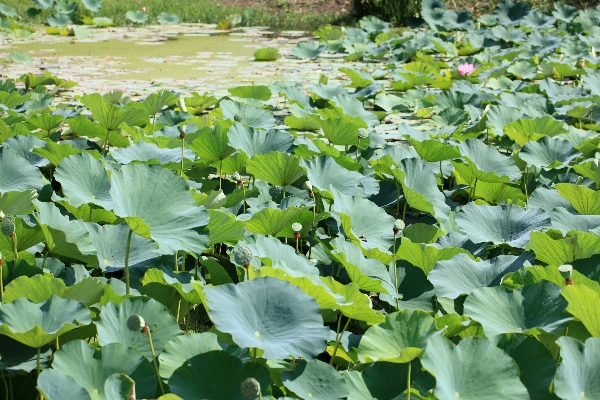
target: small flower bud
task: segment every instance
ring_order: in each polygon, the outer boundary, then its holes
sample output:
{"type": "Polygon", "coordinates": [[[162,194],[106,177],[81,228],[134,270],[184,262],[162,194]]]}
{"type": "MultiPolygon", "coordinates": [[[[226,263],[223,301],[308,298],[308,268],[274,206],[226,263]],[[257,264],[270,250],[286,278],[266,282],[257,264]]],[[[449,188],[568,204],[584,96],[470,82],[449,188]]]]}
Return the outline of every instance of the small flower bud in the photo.
{"type": "Polygon", "coordinates": [[[139,332],[143,331],[146,327],[146,323],[144,319],[140,316],[136,314],[134,314],[129,317],[127,321],[127,325],[128,329],[135,332],[139,332]]]}

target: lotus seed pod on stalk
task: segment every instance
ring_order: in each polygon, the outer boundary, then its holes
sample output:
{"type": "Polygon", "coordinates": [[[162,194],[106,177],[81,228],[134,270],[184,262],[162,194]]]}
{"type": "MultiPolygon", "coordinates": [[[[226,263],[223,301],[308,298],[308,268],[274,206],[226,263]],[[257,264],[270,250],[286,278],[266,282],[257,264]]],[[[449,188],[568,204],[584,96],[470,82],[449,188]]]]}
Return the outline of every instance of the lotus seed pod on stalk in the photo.
{"type": "Polygon", "coordinates": [[[10,236],[15,233],[15,219],[13,215],[5,215],[2,219],[2,225],[1,230],[2,234],[7,235],[5,236],[10,236]]]}
{"type": "Polygon", "coordinates": [[[186,135],[186,130],[185,126],[178,126],[178,130],[180,133],[179,137],[182,139],[184,139],[186,135]]]}
{"type": "Polygon", "coordinates": [[[369,137],[369,133],[368,129],[364,128],[359,128],[358,131],[358,137],[362,139],[369,137]]]}
{"type": "Polygon", "coordinates": [[[246,399],[251,399],[255,398],[261,394],[260,389],[260,384],[255,378],[251,377],[246,379],[241,383],[240,389],[242,396],[246,399]]]}
{"type": "Polygon", "coordinates": [[[560,266],[559,265],[558,269],[562,276],[565,280],[565,284],[568,285],[574,285],[574,282],[572,278],[573,268],[573,266],[569,264],[565,264],[560,266]]]}
{"type": "Polygon", "coordinates": [[[127,325],[128,329],[135,332],[139,332],[143,331],[146,326],[146,323],[144,319],[140,316],[136,314],[134,314],[129,317],[127,321],[127,325]]]}
{"type": "Polygon", "coordinates": [[[245,266],[243,267],[248,268],[250,264],[252,257],[252,253],[251,249],[245,246],[239,246],[241,247],[237,248],[233,255],[233,259],[235,263],[235,264],[245,266]]]}
{"type": "Polygon", "coordinates": [[[296,222],[292,224],[292,229],[294,234],[294,238],[298,239],[299,237],[300,239],[301,235],[302,226],[300,223],[296,222]]]}
{"type": "Polygon", "coordinates": [[[394,234],[397,234],[401,231],[405,229],[405,224],[401,219],[397,219],[396,221],[395,219],[393,230],[394,234]]]}

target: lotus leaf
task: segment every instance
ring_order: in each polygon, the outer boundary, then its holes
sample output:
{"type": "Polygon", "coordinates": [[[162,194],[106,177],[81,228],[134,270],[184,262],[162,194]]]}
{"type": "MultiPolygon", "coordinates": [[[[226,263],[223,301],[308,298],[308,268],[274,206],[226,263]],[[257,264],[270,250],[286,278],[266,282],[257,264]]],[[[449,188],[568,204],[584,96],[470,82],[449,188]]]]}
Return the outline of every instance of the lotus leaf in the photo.
{"type": "Polygon", "coordinates": [[[293,371],[286,371],[281,375],[283,384],[286,388],[302,398],[309,398],[317,400],[328,400],[345,399],[349,393],[344,378],[340,376],[334,367],[317,360],[307,362],[303,361],[297,365],[293,371]]]}
{"type": "Polygon", "coordinates": [[[583,397],[595,398],[600,396],[600,382],[598,374],[600,373],[600,338],[589,338],[583,343],[573,338],[567,337],[562,337],[557,340],[557,343],[561,348],[560,354],[562,358],[562,362],[557,370],[555,378],[555,393],[561,398],[570,400],[579,399],[583,397]]]}

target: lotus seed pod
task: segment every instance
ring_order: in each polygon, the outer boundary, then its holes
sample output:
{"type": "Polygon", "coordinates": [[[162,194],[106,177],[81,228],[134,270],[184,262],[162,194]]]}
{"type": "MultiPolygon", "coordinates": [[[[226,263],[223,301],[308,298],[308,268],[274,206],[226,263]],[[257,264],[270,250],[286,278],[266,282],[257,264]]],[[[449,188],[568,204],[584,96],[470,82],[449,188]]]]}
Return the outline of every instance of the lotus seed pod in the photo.
{"type": "Polygon", "coordinates": [[[282,190],[281,186],[271,186],[269,189],[269,194],[274,198],[278,197],[282,192],[282,190]]]}
{"type": "Polygon", "coordinates": [[[139,332],[143,330],[145,328],[146,324],[144,319],[140,316],[136,314],[134,314],[129,317],[127,321],[127,325],[128,329],[135,332],[139,332]]]}
{"type": "Polygon", "coordinates": [[[13,215],[5,215],[2,221],[2,224],[1,231],[3,235],[10,236],[15,232],[15,219],[13,215]]]}
{"type": "Polygon", "coordinates": [[[238,265],[240,265],[245,266],[250,264],[252,257],[252,253],[251,249],[245,246],[240,246],[235,252],[233,256],[234,260],[234,262],[238,265]]]}
{"type": "Polygon", "coordinates": [[[185,126],[178,126],[178,130],[180,133],[179,137],[182,139],[184,139],[186,135],[186,130],[185,126]]]}
{"type": "Polygon", "coordinates": [[[240,387],[241,395],[246,399],[252,399],[257,397],[260,393],[260,384],[255,378],[251,377],[245,379],[242,383],[240,387]]]}
{"type": "Polygon", "coordinates": [[[358,131],[358,137],[361,138],[367,138],[369,136],[369,132],[368,129],[364,128],[359,128],[358,131]]]}
{"type": "Polygon", "coordinates": [[[300,232],[302,229],[302,225],[300,223],[296,222],[292,224],[292,230],[296,233],[300,232]]]}
{"type": "Polygon", "coordinates": [[[393,228],[394,232],[396,232],[404,230],[405,226],[405,224],[401,219],[397,219],[394,223],[394,227],[393,228]]]}
{"type": "Polygon", "coordinates": [[[234,117],[234,119],[236,122],[240,122],[242,121],[242,117],[240,115],[236,114],[234,117]]]}

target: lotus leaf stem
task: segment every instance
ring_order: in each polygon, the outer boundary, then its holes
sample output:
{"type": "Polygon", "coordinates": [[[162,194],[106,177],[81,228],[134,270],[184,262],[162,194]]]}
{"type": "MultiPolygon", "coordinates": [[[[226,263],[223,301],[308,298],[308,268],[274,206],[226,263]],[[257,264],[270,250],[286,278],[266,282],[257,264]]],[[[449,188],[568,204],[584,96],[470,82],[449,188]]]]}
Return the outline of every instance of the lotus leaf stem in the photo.
{"type": "Polygon", "coordinates": [[[0,370],[0,372],[3,382],[5,389],[5,398],[7,399],[11,398],[9,396],[9,389],[8,382],[7,382],[4,370],[0,370]]]}
{"type": "Polygon", "coordinates": [[[178,255],[178,251],[176,251],[174,259],[175,272],[179,272],[178,255]]]}
{"type": "MultiPolygon", "coordinates": [[[[395,230],[394,229],[393,255],[393,261],[392,265],[393,271],[394,280],[396,293],[398,293],[398,280],[396,262],[396,244],[397,234],[395,230]]],[[[397,297],[396,299],[396,306],[398,310],[399,308],[399,302],[397,297]]]]}
{"type": "Polygon", "coordinates": [[[18,256],[17,243],[17,236],[15,232],[13,232],[10,236],[12,240],[13,254],[15,260],[16,260],[20,257],[18,256]]]}
{"type": "Polygon", "coordinates": [[[0,253],[0,304],[4,305],[4,301],[3,299],[4,295],[3,290],[3,261],[0,253]]]}
{"type": "Polygon", "coordinates": [[[184,155],[185,141],[182,137],[181,142],[181,157],[180,176],[183,177],[184,161],[184,155]]]}
{"type": "Polygon", "coordinates": [[[219,171],[219,188],[221,191],[222,187],[222,171],[223,161],[221,158],[220,162],[219,171]]]}
{"type": "Polygon", "coordinates": [[[151,353],[153,361],[154,367],[159,385],[161,390],[162,395],[165,395],[165,391],[163,385],[162,379],[159,372],[158,364],[157,364],[155,352],[151,336],[151,332],[148,328],[147,332],[151,353]]]}
{"type": "Polygon", "coordinates": [[[409,400],[411,399],[411,370],[412,364],[410,360],[408,363],[407,386],[407,394],[406,399],[409,400]]]}
{"type": "Polygon", "coordinates": [[[130,251],[131,239],[133,231],[130,228],[129,233],[127,239],[126,245],[125,264],[125,275],[126,291],[126,295],[130,295],[130,287],[129,266],[129,261],[130,251]]]}
{"type": "Polygon", "coordinates": [[[344,333],[347,329],[351,320],[349,317],[344,327],[341,332],[339,332],[340,322],[343,315],[344,314],[340,314],[340,318],[338,320],[338,332],[336,335],[336,339],[331,357],[330,363],[328,364],[333,365],[336,353],[344,333]]]}
{"type": "Polygon", "coordinates": [[[178,301],[177,307],[176,318],[177,323],[179,323],[180,316],[181,304],[181,296],[178,301]]]}
{"type": "Polygon", "coordinates": [[[256,362],[257,356],[257,348],[252,348],[252,362],[256,362]]]}

